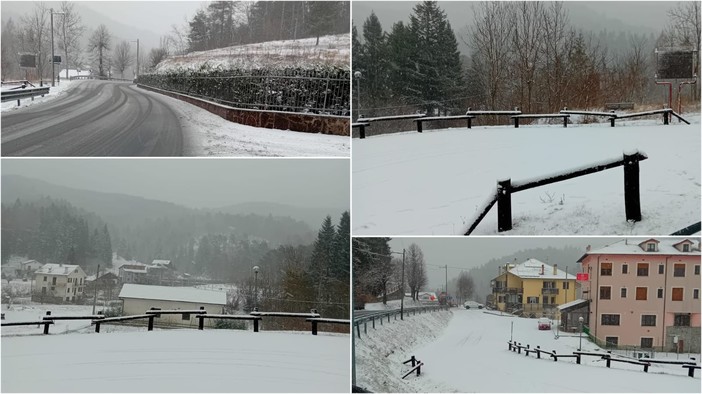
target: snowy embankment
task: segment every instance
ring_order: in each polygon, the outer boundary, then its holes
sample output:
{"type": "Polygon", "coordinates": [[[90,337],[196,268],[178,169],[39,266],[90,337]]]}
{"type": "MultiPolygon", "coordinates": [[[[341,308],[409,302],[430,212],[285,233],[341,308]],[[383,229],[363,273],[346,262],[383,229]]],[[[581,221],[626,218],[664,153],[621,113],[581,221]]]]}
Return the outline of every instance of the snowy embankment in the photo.
{"type": "Polygon", "coordinates": [[[167,330],[169,331],[58,335],[2,338],[2,392],[290,392],[348,392],[349,374],[349,335],[325,335],[313,336],[307,333],[237,331],[233,330],[167,330]]]}
{"type": "MultiPolygon", "coordinates": [[[[452,311],[436,311],[435,312],[412,315],[407,314],[404,321],[397,320],[381,325],[377,322],[375,330],[368,325],[368,334],[362,333],[361,338],[355,337],[356,385],[370,391],[377,392],[409,392],[416,391],[410,380],[402,380],[401,376],[410,368],[402,363],[414,355],[423,361],[422,357],[414,353],[414,349],[432,341],[441,335],[443,328],[447,326],[452,316],[452,311]]],[[[444,392],[449,391],[447,386],[435,382],[431,385],[423,388],[427,392],[444,392]]]]}
{"type": "Polygon", "coordinates": [[[304,157],[349,157],[351,141],[349,137],[345,136],[328,135],[319,133],[309,133],[253,127],[232,122],[198,107],[174,98],[145,90],[139,90],[146,94],[151,95],[166,103],[180,114],[181,124],[185,131],[184,136],[184,151],[187,156],[231,156],[304,157]]]}
{"type": "Polygon", "coordinates": [[[206,51],[193,52],[185,55],[168,57],[156,66],[155,73],[164,73],[182,70],[224,69],[241,68],[245,69],[298,67],[321,65],[332,65],[342,67],[349,67],[350,49],[350,34],[345,34],[319,37],[319,45],[316,45],[316,38],[310,38],[294,40],[285,40],[234,46],[206,51]]]}
{"type": "MultiPolygon", "coordinates": [[[[11,111],[35,105],[49,101],[67,94],[70,89],[77,83],[82,81],[72,81],[63,79],[55,86],[50,88],[49,93],[43,97],[39,96],[34,97],[34,99],[26,98],[20,100],[20,106],[17,105],[17,101],[10,101],[2,102],[0,106],[0,112],[11,111]]],[[[3,91],[12,88],[3,86],[3,91]]],[[[50,86],[51,82],[46,83],[46,80],[44,86],[50,86]]],[[[39,87],[38,82],[34,87],[39,87]]],[[[28,88],[32,88],[29,85],[28,88]]]]}
{"type": "MultiPolygon", "coordinates": [[[[507,346],[513,322],[513,339],[525,345],[571,354],[578,348],[578,335],[567,334],[555,339],[555,332],[537,330],[537,319],[530,319],[496,315],[491,312],[455,308],[449,321],[409,320],[403,324],[386,324],[361,340],[356,339],[357,384],[367,389],[378,391],[424,392],[614,392],[699,392],[700,384],[699,372],[694,379],[686,376],[687,370],[677,365],[652,365],[645,374],[640,366],[613,362],[611,368],[606,368],[604,361],[594,357],[583,357],[581,366],[572,359],[560,359],[557,363],[546,356],[542,359],[509,351],[507,346]],[[400,361],[406,361],[412,354],[425,363],[421,376],[411,375],[402,381],[400,361]],[[415,344],[407,345],[399,338],[410,336],[415,344]],[[401,345],[401,357],[392,353],[401,345]]],[[[584,337],[582,345],[583,351],[603,351],[584,337]]],[[[658,354],[656,358],[676,358],[675,354],[658,354]]],[[[431,319],[432,313],[421,317],[431,319]]],[[[679,358],[688,358],[687,353],[679,358]]]]}
{"type": "MultiPolygon", "coordinates": [[[[510,178],[515,181],[539,177],[621,156],[623,152],[638,150],[646,154],[648,159],[640,163],[640,179],[642,222],[628,223],[625,217],[622,167],[516,193],[512,197],[513,230],[499,234],[509,235],[584,234],[669,234],[700,220],[700,114],[686,114],[692,125],[679,124],[676,120],[666,127],[660,119],[620,121],[614,129],[606,123],[563,126],[497,126],[430,130],[381,135],[353,140],[353,189],[354,235],[404,234],[409,235],[449,235],[462,234],[471,218],[495,189],[497,180],[510,178]]],[[[497,210],[494,206],[472,234],[497,234],[497,210]]]]}

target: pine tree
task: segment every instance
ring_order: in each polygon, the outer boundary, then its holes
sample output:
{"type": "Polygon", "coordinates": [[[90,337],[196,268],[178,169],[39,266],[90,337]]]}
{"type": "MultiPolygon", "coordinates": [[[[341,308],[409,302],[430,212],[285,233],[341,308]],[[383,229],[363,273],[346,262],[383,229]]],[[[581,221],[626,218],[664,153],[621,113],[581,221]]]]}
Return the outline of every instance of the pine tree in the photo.
{"type": "MultiPolygon", "coordinates": [[[[354,69],[361,72],[361,107],[366,108],[373,107],[377,103],[382,101],[386,95],[387,83],[387,53],[386,55],[387,38],[377,17],[373,12],[363,24],[363,31],[364,43],[362,44],[357,63],[354,63],[354,69]]],[[[364,111],[364,115],[369,115],[374,112],[364,111]]]]}
{"type": "Polygon", "coordinates": [[[331,267],[334,256],[334,247],[336,232],[332,223],[331,216],[327,216],[324,220],[315,242],[309,268],[312,282],[316,288],[317,300],[328,297],[327,294],[329,279],[331,275],[331,267]]]}
{"type": "Polygon", "coordinates": [[[391,92],[394,102],[403,103],[414,103],[421,102],[421,93],[411,81],[415,81],[419,80],[417,73],[418,69],[417,56],[418,49],[412,33],[402,22],[398,22],[393,25],[391,32],[387,38],[388,74],[388,87],[391,92]]]}

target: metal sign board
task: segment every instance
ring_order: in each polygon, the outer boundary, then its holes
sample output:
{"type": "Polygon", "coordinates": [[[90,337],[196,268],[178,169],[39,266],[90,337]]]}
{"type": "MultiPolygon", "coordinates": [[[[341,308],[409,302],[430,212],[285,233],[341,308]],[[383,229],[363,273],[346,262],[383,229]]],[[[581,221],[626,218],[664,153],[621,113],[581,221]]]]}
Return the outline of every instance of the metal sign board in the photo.
{"type": "Polygon", "coordinates": [[[32,54],[21,54],[20,57],[20,67],[32,68],[36,68],[36,55],[32,54]]]}
{"type": "Polygon", "coordinates": [[[694,77],[693,66],[694,53],[692,50],[672,49],[656,49],[657,60],[656,75],[658,79],[688,79],[694,77]]]}
{"type": "Polygon", "coordinates": [[[576,280],[579,281],[588,281],[589,279],[589,274],[587,273],[577,273],[576,276],[576,280]]]}
{"type": "Polygon", "coordinates": [[[59,56],[55,55],[54,58],[54,64],[60,64],[61,62],[61,56],[59,56]]]}

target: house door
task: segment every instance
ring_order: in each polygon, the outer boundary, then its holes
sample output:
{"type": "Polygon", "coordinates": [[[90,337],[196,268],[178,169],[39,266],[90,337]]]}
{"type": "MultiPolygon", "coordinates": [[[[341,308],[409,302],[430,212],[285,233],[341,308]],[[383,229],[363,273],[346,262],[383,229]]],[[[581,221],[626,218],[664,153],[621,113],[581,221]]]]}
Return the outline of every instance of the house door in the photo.
{"type": "Polygon", "coordinates": [[[682,353],[684,348],[684,341],[682,339],[678,339],[678,344],[677,342],[678,349],[678,353],[682,353]]]}

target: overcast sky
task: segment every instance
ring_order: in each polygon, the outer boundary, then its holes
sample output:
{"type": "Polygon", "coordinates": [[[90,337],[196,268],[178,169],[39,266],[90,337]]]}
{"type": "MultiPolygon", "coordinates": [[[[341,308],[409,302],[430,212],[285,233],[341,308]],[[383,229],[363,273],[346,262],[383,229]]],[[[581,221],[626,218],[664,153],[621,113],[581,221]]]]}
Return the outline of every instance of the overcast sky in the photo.
{"type": "Polygon", "coordinates": [[[196,208],[214,208],[246,202],[270,202],[303,207],[327,207],[341,210],[349,208],[349,161],[345,159],[208,159],[194,158],[164,159],[131,158],[127,159],[2,159],[2,174],[15,174],[38,179],[58,185],[103,192],[118,193],[172,202],[196,208]]]}
{"type": "Polygon", "coordinates": [[[522,250],[553,247],[561,249],[570,245],[584,251],[587,245],[597,248],[620,241],[623,237],[513,237],[468,237],[434,238],[424,237],[426,238],[393,238],[389,243],[393,251],[401,252],[414,242],[422,249],[427,267],[427,271],[429,282],[428,288],[432,289],[445,286],[445,269],[436,267],[448,265],[448,277],[449,281],[460,274],[461,270],[452,267],[469,269],[479,267],[492,259],[504,257],[522,250]]]}

